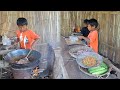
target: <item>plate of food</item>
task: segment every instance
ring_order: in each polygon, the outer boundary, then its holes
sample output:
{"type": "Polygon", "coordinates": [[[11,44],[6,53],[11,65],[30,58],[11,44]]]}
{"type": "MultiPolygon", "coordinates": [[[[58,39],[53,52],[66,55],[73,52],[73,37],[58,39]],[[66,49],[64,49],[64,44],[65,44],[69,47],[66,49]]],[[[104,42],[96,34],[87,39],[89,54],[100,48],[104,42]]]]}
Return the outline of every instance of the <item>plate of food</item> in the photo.
{"type": "Polygon", "coordinates": [[[76,60],[77,62],[81,67],[88,68],[99,66],[103,61],[103,57],[100,55],[94,52],[84,52],[82,53],[78,56],[77,56],[76,60]]]}
{"type": "Polygon", "coordinates": [[[87,46],[76,46],[78,47],[74,47],[69,50],[69,53],[72,57],[77,58],[77,56],[78,56],[84,52],[93,52],[93,49],[87,46]]]}
{"type": "Polygon", "coordinates": [[[67,45],[80,44],[84,44],[80,39],[79,40],[77,36],[69,36],[69,38],[65,38],[66,43],[67,45]]]}

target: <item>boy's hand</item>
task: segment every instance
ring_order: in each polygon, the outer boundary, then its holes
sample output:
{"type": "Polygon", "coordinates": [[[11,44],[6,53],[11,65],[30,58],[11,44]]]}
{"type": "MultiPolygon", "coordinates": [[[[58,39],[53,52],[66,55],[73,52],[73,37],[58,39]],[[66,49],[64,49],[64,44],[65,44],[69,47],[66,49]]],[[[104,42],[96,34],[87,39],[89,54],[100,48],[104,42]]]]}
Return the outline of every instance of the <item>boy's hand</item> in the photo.
{"type": "Polygon", "coordinates": [[[78,36],[78,40],[79,38],[80,40],[84,38],[84,36],[78,36]]]}

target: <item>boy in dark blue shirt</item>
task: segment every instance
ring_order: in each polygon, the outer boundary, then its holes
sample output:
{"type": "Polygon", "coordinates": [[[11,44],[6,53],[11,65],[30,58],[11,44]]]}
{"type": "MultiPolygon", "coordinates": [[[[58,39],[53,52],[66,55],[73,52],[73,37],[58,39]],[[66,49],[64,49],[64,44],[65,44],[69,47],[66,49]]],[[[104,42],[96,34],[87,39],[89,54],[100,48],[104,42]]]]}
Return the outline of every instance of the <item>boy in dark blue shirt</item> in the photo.
{"type": "MultiPolygon", "coordinates": [[[[89,22],[88,18],[87,20],[86,18],[84,21],[84,26],[80,31],[82,32],[79,32],[83,35],[81,36],[87,37],[88,36],[90,32],[87,27],[89,22]]],[[[83,38],[82,40],[86,45],[87,43],[83,38]]]]}
{"type": "Polygon", "coordinates": [[[84,20],[84,26],[86,26],[81,29],[81,34],[85,37],[87,37],[90,32],[87,27],[89,22],[89,20],[87,19],[84,20]]]}

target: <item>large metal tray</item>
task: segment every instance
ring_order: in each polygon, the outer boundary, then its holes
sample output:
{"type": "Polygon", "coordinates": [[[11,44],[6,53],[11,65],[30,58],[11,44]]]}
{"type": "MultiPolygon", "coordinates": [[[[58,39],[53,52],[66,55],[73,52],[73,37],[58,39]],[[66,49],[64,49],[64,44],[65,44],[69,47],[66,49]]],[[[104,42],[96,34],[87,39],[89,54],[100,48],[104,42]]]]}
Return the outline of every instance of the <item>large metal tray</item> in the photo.
{"type": "Polygon", "coordinates": [[[69,50],[69,53],[72,57],[77,58],[77,56],[84,52],[93,52],[93,49],[87,46],[80,46],[82,45],[74,47],[69,50]]]}
{"type": "Polygon", "coordinates": [[[98,63],[94,66],[93,67],[99,66],[103,61],[103,57],[100,55],[94,52],[83,52],[83,53],[78,56],[77,56],[76,60],[79,65],[84,68],[90,68],[92,67],[85,66],[82,62],[85,57],[90,56],[95,58],[97,62],[98,63]]]}
{"type": "Polygon", "coordinates": [[[101,75],[94,75],[89,73],[87,69],[88,68],[84,68],[78,65],[78,66],[80,70],[81,71],[87,75],[92,76],[97,78],[104,79],[108,78],[112,69],[112,67],[109,60],[106,58],[105,57],[103,61],[105,61],[103,62],[107,64],[109,69],[108,70],[107,72],[101,75]]]}

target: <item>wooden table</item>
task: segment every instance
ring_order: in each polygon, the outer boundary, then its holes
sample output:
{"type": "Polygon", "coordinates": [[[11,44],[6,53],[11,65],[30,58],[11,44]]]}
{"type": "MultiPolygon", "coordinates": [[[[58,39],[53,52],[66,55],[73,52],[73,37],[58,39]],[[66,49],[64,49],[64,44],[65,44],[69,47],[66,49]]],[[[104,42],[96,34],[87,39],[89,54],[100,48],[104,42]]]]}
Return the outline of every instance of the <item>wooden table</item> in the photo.
{"type": "MultiPolygon", "coordinates": [[[[65,68],[67,72],[70,79],[97,79],[97,78],[90,76],[87,75],[80,71],[78,65],[76,61],[74,60],[73,59],[69,54],[68,52],[70,48],[77,46],[79,45],[67,45],[65,41],[65,38],[61,37],[61,45],[60,45],[62,49],[62,52],[61,52],[63,59],[65,68]]],[[[107,79],[115,79],[116,77],[114,75],[110,75],[107,79]]]]}

